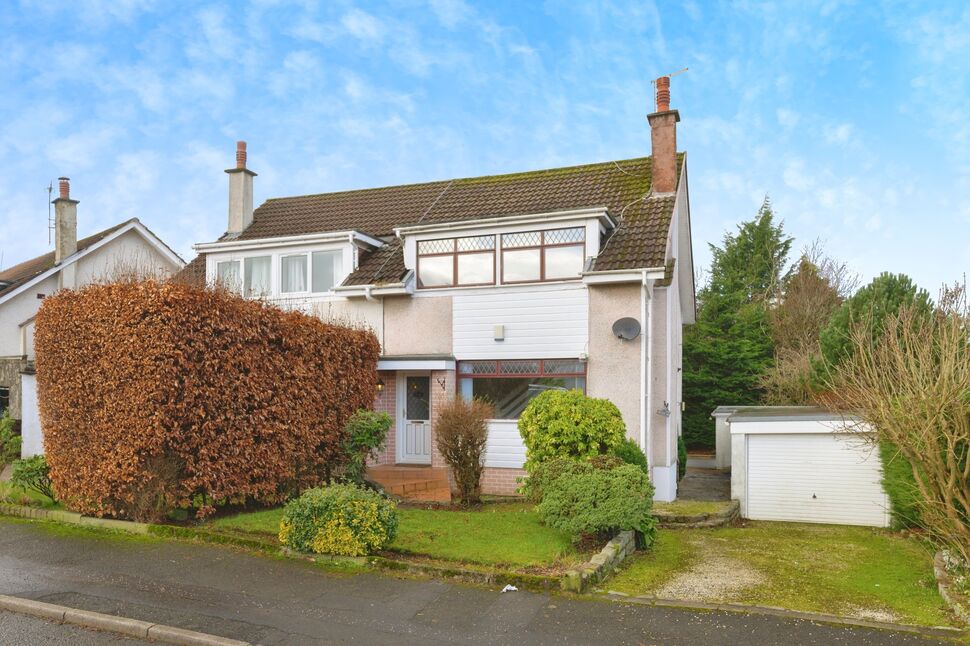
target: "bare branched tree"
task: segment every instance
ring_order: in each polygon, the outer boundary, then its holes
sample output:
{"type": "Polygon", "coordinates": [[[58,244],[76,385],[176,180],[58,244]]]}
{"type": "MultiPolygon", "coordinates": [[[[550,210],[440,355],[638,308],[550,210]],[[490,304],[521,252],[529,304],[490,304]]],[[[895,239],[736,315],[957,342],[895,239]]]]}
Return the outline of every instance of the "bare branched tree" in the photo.
{"type": "Polygon", "coordinates": [[[916,305],[906,306],[885,320],[883,333],[875,335],[861,325],[852,331],[853,354],[838,366],[830,378],[828,404],[858,416],[876,432],[876,441],[889,441],[910,464],[919,496],[919,522],[936,541],[970,564],[970,314],[965,284],[944,289],[935,312],[929,315],[916,305]]]}

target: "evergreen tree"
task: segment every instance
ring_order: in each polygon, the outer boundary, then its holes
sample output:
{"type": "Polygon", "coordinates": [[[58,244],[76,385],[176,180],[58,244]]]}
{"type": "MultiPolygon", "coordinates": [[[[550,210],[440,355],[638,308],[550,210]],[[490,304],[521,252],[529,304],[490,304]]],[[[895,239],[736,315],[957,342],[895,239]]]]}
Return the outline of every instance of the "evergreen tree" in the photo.
{"type": "Polygon", "coordinates": [[[687,328],[684,337],[684,438],[688,446],[694,448],[714,446],[714,426],[709,414],[719,405],[751,405],[759,403],[761,374],[772,364],[773,346],[767,321],[767,305],[777,299],[785,279],[785,267],[793,240],[784,233],[782,224],[776,222],[767,196],[755,219],[739,224],[737,233],[725,235],[721,246],[710,245],[713,259],[708,283],[698,293],[697,323],[687,328]]]}

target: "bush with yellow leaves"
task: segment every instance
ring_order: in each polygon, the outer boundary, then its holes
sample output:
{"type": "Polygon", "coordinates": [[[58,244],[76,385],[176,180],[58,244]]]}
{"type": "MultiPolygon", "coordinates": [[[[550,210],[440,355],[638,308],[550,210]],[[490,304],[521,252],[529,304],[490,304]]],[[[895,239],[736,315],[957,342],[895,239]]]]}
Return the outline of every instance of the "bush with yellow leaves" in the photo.
{"type": "Polygon", "coordinates": [[[325,487],[308,490],[287,505],[280,525],[279,538],[281,544],[297,551],[346,556],[365,556],[381,549],[394,539],[398,525],[396,506],[392,501],[376,492],[354,484],[332,484],[325,487]]]}

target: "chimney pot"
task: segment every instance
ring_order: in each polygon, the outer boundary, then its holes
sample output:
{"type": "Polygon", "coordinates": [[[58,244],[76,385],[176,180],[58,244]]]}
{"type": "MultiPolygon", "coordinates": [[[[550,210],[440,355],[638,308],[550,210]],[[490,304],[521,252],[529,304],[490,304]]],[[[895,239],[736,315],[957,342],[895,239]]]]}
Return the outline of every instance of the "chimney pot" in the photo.
{"type": "Polygon", "coordinates": [[[68,177],[58,177],[59,185],[59,197],[63,199],[70,199],[70,181],[68,177]]]}
{"type": "Polygon", "coordinates": [[[665,112],[670,110],[670,76],[663,76],[656,79],[656,112],[665,112]]]}
{"type": "Polygon", "coordinates": [[[245,141],[237,141],[236,150],[236,160],[237,168],[242,169],[246,168],[247,158],[247,145],[245,141]]]}

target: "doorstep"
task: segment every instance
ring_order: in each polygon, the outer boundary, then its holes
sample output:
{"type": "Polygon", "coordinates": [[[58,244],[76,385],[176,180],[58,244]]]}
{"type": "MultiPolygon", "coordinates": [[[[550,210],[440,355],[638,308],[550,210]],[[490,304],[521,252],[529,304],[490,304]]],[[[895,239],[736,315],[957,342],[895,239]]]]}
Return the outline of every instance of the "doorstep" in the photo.
{"type": "Polygon", "coordinates": [[[407,501],[420,502],[450,502],[451,498],[449,479],[449,469],[442,467],[435,467],[420,465],[381,465],[367,468],[366,477],[370,480],[380,485],[390,494],[407,501]]]}

